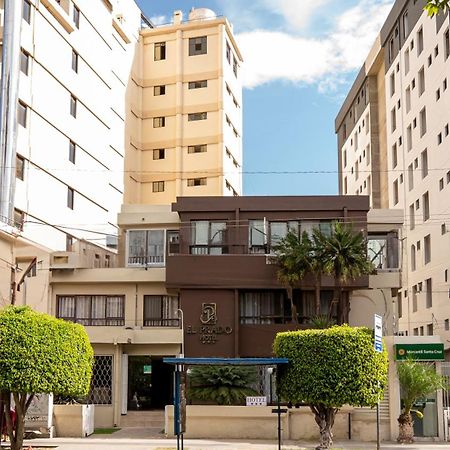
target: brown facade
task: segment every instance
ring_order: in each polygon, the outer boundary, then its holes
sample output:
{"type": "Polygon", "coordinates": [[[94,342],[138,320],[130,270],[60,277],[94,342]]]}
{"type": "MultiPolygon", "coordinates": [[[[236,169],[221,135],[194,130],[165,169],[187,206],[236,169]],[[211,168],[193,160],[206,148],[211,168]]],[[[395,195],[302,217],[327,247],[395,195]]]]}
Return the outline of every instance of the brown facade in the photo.
{"type": "MultiPolygon", "coordinates": [[[[335,196],[331,197],[287,197],[179,198],[172,208],[178,212],[181,221],[180,232],[179,253],[168,256],[166,270],[167,288],[178,292],[180,296],[180,305],[184,313],[185,354],[189,356],[224,357],[239,356],[244,357],[271,356],[273,340],[277,332],[307,327],[307,309],[303,304],[314,288],[313,277],[306,277],[299,285],[294,295],[305,318],[299,325],[292,325],[286,303],[285,290],[277,280],[276,269],[270,258],[270,232],[272,225],[293,221],[302,224],[320,224],[342,219],[356,228],[366,233],[367,225],[368,198],[360,196],[335,196]],[[198,221],[204,223],[226,223],[226,229],[221,232],[221,241],[202,246],[196,245],[193,229],[198,221]],[[259,319],[257,311],[250,310],[249,317],[244,317],[242,302],[246,301],[250,307],[262,296],[266,296],[281,302],[281,312],[277,310],[273,317],[259,319]],[[264,220],[267,232],[267,243],[258,247],[255,252],[249,234],[252,221],[264,220]]],[[[331,293],[336,286],[334,278],[323,276],[321,289],[326,293],[331,293]]],[[[368,287],[368,277],[363,277],[352,282],[347,288],[363,289],[368,287]]]]}

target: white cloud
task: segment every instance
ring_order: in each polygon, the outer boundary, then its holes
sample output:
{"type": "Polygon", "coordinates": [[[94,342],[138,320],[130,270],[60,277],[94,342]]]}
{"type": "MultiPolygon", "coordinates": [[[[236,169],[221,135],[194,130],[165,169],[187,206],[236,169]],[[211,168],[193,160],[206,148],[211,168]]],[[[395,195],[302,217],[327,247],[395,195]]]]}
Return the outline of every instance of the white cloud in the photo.
{"type": "Polygon", "coordinates": [[[169,23],[170,21],[168,17],[164,15],[158,15],[160,16],[156,16],[150,17],[150,21],[156,26],[157,26],[169,23]]]}
{"type": "Polygon", "coordinates": [[[298,28],[302,28],[307,25],[313,13],[318,12],[320,8],[328,4],[332,0],[264,0],[266,6],[274,13],[283,16],[287,24],[298,29],[298,28]]]}
{"type": "MultiPolygon", "coordinates": [[[[300,36],[285,32],[260,29],[239,34],[237,39],[245,60],[243,75],[245,87],[252,88],[271,81],[284,80],[297,83],[318,84],[321,90],[332,90],[341,83],[341,79],[344,74],[361,67],[392,5],[393,0],[360,0],[358,4],[336,18],[334,27],[320,39],[300,36]]],[[[316,0],[314,4],[308,0],[294,2],[303,5],[296,10],[311,14],[315,3],[324,3],[329,0],[316,0]]],[[[293,8],[294,0],[277,0],[286,13],[293,8]]],[[[288,21],[292,24],[303,19],[294,15],[288,21]]],[[[271,2],[276,0],[265,0],[271,2]]]]}

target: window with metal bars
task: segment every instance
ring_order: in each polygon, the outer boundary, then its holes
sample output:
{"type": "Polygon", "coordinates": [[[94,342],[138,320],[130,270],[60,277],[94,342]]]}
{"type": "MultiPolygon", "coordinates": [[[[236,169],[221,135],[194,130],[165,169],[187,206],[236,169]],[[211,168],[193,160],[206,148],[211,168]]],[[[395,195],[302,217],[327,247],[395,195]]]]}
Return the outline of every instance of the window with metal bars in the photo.
{"type": "Polygon", "coordinates": [[[112,404],[113,367],[113,356],[95,356],[92,376],[91,381],[91,387],[89,395],[89,402],[93,404],[106,405],[112,404]]]}
{"type": "Polygon", "coordinates": [[[180,320],[178,315],[179,301],[178,297],[174,296],[156,295],[144,295],[144,326],[169,327],[179,327],[180,323],[180,320]]]}

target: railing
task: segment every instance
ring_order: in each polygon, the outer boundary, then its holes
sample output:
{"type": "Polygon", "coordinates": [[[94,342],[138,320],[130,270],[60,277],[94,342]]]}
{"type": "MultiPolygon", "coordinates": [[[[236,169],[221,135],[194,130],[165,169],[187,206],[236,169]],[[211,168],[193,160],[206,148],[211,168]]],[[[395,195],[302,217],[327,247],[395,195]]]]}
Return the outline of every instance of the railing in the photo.
{"type": "Polygon", "coordinates": [[[124,317],[118,318],[117,317],[113,318],[84,318],[66,317],[58,316],[62,319],[80,324],[84,326],[125,326],[125,321],[124,317]]]}
{"type": "Polygon", "coordinates": [[[178,318],[144,318],[144,326],[147,327],[174,327],[179,328],[180,326],[180,319],[178,318]]]}
{"type": "Polygon", "coordinates": [[[131,266],[144,266],[160,265],[158,266],[164,265],[165,259],[164,255],[152,255],[150,256],[129,256],[128,259],[128,265],[131,266]]]}

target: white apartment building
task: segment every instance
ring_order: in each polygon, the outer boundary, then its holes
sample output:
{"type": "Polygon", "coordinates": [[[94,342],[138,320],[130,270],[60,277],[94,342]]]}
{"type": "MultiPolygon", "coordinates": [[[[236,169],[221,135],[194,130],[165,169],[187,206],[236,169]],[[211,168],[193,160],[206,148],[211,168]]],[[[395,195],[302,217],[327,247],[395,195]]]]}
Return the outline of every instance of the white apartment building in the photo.
{"type": "MultiPolygon", "coordinates": [[[[402,251],[402,286],[397,299],[398,333],[418,336],[425,335],[440,335],[450,357],[450,284],[448,272],[450,268],[450,141],[449,133],[450,113],[450,96],[448,86],[450,79],[450,46],[448,13],[430,19],[422,9],[424,4],[415,0],[397,0],[343,105],[336,119],[336,131],[338,138],[340,178],[340,193],[370,195],[372,208],[402,209],[404,216],[404,228],[401,241],[402,251]]],[[[388,247],[382,251],[387,269],[389,269],[388,247]]]]}
{"type": "MultiPolygon", "coordinates": [[[[16,158],[2,170],[12,172],[14,217],[2,219],[23,230],[21,235],[52,250],[70,250],[74,240],[84,239],[99,245],[114,244],[114,239],[106,240],[106,234],[117,235],[117,214],[123,201],[125,142],[126,94],[141,26],[141,12],[133,0],[22,0],[20,26],[20,48],[12,56],[12,78],[18,77],[17,99],[10,99],[17,107],[17,138],[13,147],[16,158]]],[[[0,0],[0,19],[4,16],[4,2],[9,0],[0,0]]],[[[2,23],[0,39],[6,38],[2,23]]]]}

